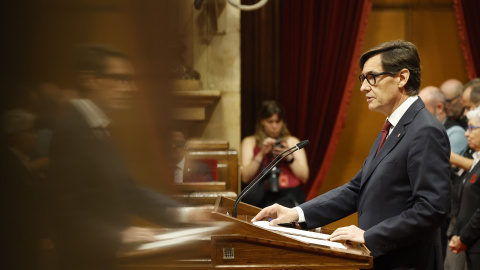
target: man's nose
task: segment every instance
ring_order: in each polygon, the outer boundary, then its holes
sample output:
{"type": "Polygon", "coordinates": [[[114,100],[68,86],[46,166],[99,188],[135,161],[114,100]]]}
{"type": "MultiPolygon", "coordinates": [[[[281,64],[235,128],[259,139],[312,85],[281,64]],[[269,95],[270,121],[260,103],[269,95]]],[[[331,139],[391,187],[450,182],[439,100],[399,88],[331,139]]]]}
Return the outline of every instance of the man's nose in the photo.
{"type": "Polygon", "coordinates": [[[137,89],[136,84],[132,81],[122,81],[119,87],[122,90],[120,91],[129,92],[133,92],[137,91],[137,89]]]}
{"type": "Polygon", "coordinates": [[[367,81],[366,78],[361,84],[360,91],[364,92],[367,91],[371,90],[370,85],[367,81]]]}

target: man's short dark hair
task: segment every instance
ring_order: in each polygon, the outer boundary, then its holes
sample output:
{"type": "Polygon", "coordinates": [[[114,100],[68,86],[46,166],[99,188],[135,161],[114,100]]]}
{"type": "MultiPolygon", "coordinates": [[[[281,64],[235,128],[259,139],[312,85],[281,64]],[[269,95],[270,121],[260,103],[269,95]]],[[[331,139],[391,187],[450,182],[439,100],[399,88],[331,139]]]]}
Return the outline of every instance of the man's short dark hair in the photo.
{"type": "Polygon", "coordinates": [[[86,44],[88,45],[83,45],[79,48],[77,56],[77,71],[86,71],[101,72],[105,69],[106,63],[106,59],[111,57],[128,59],[127,55],[120,51],[114,48],[108,46],[97,44],[86,44]]]}
{"type": "Polygon", "coordinates": [[[405,68],[410,71],[410,76],[405,87],[406,91],[409,96],[413,96],[418,94],[421,81],[421,74],[420,59],[416,47],[413,43],[401,40],[395,40],[397,41],[386,42],[379,45],[366,52],[361,56],[359,64],[362,71],[366,61],[375,55],[380,54],[382,66],[385,72],[389,72],[395,74],[405,68]]]}
{"type": "Polygon", "coordinates": [[[480,78],[475,78],[466,83],[463,89],[464,92],[467,88],[471,88],[470,97],[470,101],[475,104],[476,104],[480,103],[480,78]]]}

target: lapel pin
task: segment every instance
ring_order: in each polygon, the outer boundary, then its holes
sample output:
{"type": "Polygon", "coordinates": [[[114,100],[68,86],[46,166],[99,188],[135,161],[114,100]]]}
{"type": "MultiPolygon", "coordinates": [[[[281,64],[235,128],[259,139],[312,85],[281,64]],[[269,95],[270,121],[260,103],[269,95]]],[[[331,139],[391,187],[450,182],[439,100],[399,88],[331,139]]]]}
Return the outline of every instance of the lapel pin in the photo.
{"type": "Polygon", "coordinates": [[[401,136],[400,132],[397,136],[399,138],[401,136]]]}

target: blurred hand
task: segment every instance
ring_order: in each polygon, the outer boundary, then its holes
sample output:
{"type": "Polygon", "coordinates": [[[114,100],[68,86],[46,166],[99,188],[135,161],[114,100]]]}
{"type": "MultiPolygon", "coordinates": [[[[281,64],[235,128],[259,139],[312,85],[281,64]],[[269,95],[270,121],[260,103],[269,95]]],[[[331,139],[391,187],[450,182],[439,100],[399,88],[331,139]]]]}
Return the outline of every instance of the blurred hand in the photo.
{"type": "Polygon", "coordinates": [[[288,149],[288,143],[286,141],[282,141],[280,147],[276,146],[275,145],[272,149],[272,154],[275,156],[281,155],[280,154],[288,149]]]}
{"type": "Polygon", "coordinates": [[[147,228],[137,227],[133,226],[128,228],[121,233],[122,237],[122,242],[124,243],[145,242],[150,242],[157,241],[157,239],[154,234],[153,231],[147,228]]]}
{"type": "Polygon", "coordinates": [[[337,228],[327,239],[327,240],[334,241],[350,241],[360,243],[365,243],[364,237],[364,233],[365,231],[353,225],[350,226],[337,228]]]}
{"type": "Polygon", "coordinates": [[[288,223],[294,221],[298,221],[298,213],[296,209],[290,208],[285,207],[278,204],[273,205],[265,208],[258,213],[251,221],[252,222],[260,221],[266,218],[274,218],[269,223],[270,226],[274,226],[280,223],[288,223]]]}
{"type": "Polygon", "coordinates": [[[459,236],[453,235],[449,243],[449,247],[451,251],[455,254],[462,253],[460,252],[466,251],[467,248],[465,244],[462,243],[459,236]]]}
{"type": "Polygon", "coordinates": [[[271,152],[272,152],[272,150],[276,141],[276,139],[269,137],[267,137],[263,142],[263,144],[261,150],[262,154],[265,155],[271,152]]]}

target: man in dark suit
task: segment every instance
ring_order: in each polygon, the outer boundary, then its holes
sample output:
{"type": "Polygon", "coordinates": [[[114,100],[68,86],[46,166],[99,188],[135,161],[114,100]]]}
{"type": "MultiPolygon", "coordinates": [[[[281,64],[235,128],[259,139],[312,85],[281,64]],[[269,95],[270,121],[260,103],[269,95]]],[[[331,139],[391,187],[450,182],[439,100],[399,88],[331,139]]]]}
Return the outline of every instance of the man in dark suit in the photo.
{"type": "Polygon", "coordinates": [[[460,254],[465,251],[468,269],[479,269],[480,267],[480,178],[480,163],[478,162],[480,157],[480,106],[467,113],[468,123],[469,124],[465,134],[468,138],[469,146],[476,151],[473,155],[473,163],[470,169],[462,176],[459,189],[454,191],[458,194],[459,204],[456,222],[452,231],[452,236],[449,245],[450,250],[455,254],[460,254]]]}
{"type": "Polygon", "coordinates": [[[174,169],[174,183],[210,182],[213,181],[210,171],[209,166],[203,162],[192,159],[186,159],[186,151],[185,147],[186,143],[186,139],[184,133],[180,131],[173,131],[171,135],[172,139],[171,159],[174,169]]]}
{"type": "Polygon", "coordinates": [[[363,166],[350,182],[315,198],[295,208],[285,208],[276,204],[264,209],[251,221],[257,221],[267,217],[273,218],[271,225],[293,221],[299,221],[305,228],[313,228],[325,225],[354,213],[358,211],[358,225],[339,228],[328,237],[332,241],[350,241],[364,243],[372,252],[375,269],[443,269],[443,261],[440,240],[439,228],[445,219],[449,203],[449,158],[450,148],[447,135],[442,125],[425,107],[423,102],[417,96],[420,84],[420,61],[416,48],[412,43],[403,41],[384,43],[364,53],[360,60],[361,75],[359,77],[362,85],[360,90],[365,93],[369,109],[386,115],[391,127],[385,126],[386,139],[381,147],[382,133],[378,135],[363,166]]]}
{"type": "Polygon", "coordinates": [[[128,219],[132,214],[145,217],[156,223],[167,224],[174,220],[169,210],[180,205],[167,197],[145,187],[137,185],[132,179],[114,144],[109,129],[111,113],[116,110],[127,109],[130,105],[133,93],[136,89],[133,80],[133,69],[128,59],[123,53],[101,46],[84,46],[79,53],[79,76],[81,99],[71,100],[71,109],[54,133],[50,148],[52,186],[55,196],[55,212],[56,244],[61,269],[114,269],[116,262],[116,252],[123,243],[155,240],[153,232],[149,229],[131,226],[128,219]]]}

